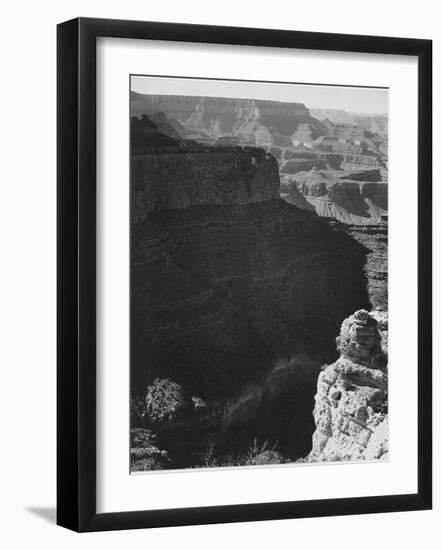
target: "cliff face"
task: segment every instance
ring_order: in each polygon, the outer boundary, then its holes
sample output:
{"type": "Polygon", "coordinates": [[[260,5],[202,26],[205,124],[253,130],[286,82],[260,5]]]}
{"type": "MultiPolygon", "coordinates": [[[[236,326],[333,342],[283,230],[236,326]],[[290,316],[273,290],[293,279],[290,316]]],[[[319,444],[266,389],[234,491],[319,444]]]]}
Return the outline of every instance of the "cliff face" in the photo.
{"type": "Polygon", "coordinates": [[[131,92],[131,115],[139,115],[145,113],[149,115],[158,111],[164,112],[167,118],[177,119],[186,129],[186,134],[181,137],[188,137],[193,131],[211,138],[217,138],[221,136],[238,136],[242,141],[260,144],[273,144],[291,146],[292,142],[291,137],[298,132],[309,135],[309,139],[314,139],[324,131],[323,124],[311,116],[309,111],[302,103],[288,103],[266,100],[181,96],[146,95],[131,92]]]}
{"type": "Polygon", "coordinates": [[[257,148],[219,148],[209,147],[201,151],[189,151],[183,150],[167,152],[163,154],[145,154],[133,155],[131,163],[132,188],[134,195],[133,210],[137,220],[144,220],[149,212],[172,209],[183,209],[191,206],[225,204],[232,205],[250,204],[264,201],[279,197],[279,186],[278,167],[274,158],[257,148]]]}
{"type": "Polygon", "coordinates": [[[367,286],[369,298],[372,308],[377,309],[387,310],[388,306],[388,224],[383,221],[377,224],[353,225],[347,226],[344,230],[358,242],[364,246],[368,251],[364,267],[364,272],[367,279],[367,286]]]}
{"type": "Polygon", "coordinates": [[[320,151],[303,150],[299,151],[294,148],[291,149],[287,148],[282,151],[278,157],[278,151],[271,150],[272,153],[277,155],[277,158],[280,158],[280,173],[284,176],[307,172],[313,169],[318,170],[339,170],[344,157],[340,154],[330,152],[320,151]]]}
{"type": "Polygon", "coordinates": [[[161,113],[157,113],[150,118],[145,115],[137,118],[133,117],[131,123],[131,145],[133,153],[131,157],[132,211],[134,221],[143,221],[149,212],[172,209],[183,209],[189,206],[219,204],[249,204],[279,197],[279,179],[277,162],[272,156],[257,148],[226,147],[216,147],[206,146],[187,140],[181,140],[161,113]]]}
{"type": "Polygon", "coordinates": [[[317,461],[365,460],[386,460],[388,456],[388,395],[387,356],[387,314],[380,312],[369,313],[364,310],[359,310],[343,322],[337,342],[337,346],[340,356],[336,362],[326,367],[319,375],[315,400],[314,417],[316,428],[312,441],[312,449],[308,460],[317,461]]]}
{"type": "Polygon", "coordinates": [[[335,218],[343,223],[357,225],[373,225],[379,223],[380,219],[387,215],[388,201],[388,185],[381,181],[370,181],[377,178],[381,179],[380,171],[376,170],[363,174],[357,173],[354,180],[352,175],[343,176],[341,172],[331,170],[327,171],[314,169],[296,174],[295,178],[285,178],[282,184],[281,191],[287,194],[287,200],[291,200],[290,190],[295,187],[308,203],[314,207],[318,215],[324,217],[335,218]],[[368,181],[361,181],[365,177],[368,181]]]}
{"type": "Polygon", "coordinates": [[[170,376],[176,381],[195,384],[194,393],[207,397],[207,393],[223,393],[265,374],[277,359],[286,354],[307,350],[330,357],[333,351],[329,345],[341,319],[362,303],[367,303],[366,281],[362,272],[367,250],[347,235],[334,230],[314,214],[300,210],[278,198],[253,204],[192,206],[185,209],[150,213],[133,228],[133,309],[135,336],[133,361],[135,369],[145,383],[144,375],[157,371],[157,375],[170,376]]]}
{"type": "Polygon", "coordinates": [[[132,385],[140,392],[157,376],[169,378],[185,386],[186,390],[205,399],[231,395],[269,375],[278,360],[300,353],[317,356],[319,361],[334,357],[333,340],[341,320],[352,311],[368,303],[366,281],[363,271],[367,250],[348,235],[336,230],[313,213],[298,208],[278,198],[278,175],[275,161],[265,153],[252,148],[199,147],[184,141],[159,147],[143,148],[143,135],[139,141],[139,152],[132,155],[133,177],[132,210],[132,385]]]}
{"type": "Polygon", "coordinates": [[[304,209],[314,211],[320,216],[331,220],[335,219],[342,223],[330,222],[337,230],[344,231],[368,250],[364,268],[370,302],[373,308],[387,309],[388,295],[387,283],[388,275],[388,228],[387,219],[388,185],[380,180],[381,176],[378,170],[355,174],[355,180],[340,176],[340,172],[311,170],[297,175],[297,179],[287,178],[281,182],[281,196],[288,202],[304,209]]]}
{"type": "MultiPolygon", "coordinates": [[[[135,116],[149,116],[164,136],[164,146],[169,148],[170,144],[165,138],[173,138],[177,140],[193,140],[194,151],[208,152],[208,144],[220,146],[236,146],[240,149],[250,146],[257,146],[276,158],[282,181],[281,196],[285,199],[298,194],[287,192],[287,183],[305,184],[306,189],[300,191],[306,196],[306,201],[295,200],[294,204],[301,207],[313,205],[318,215],[325,217],[332,217],[349,224],[375,223],[386,211],[387,195],[387,179],[387,116],[349,114],[344,111],[310,110],[303,104],[253,99],[189,96],[148,95],[131,92],[131,113],[135,116]],[[311,169],[324,172],[330,184],[336,183],[335,187],[322,195],[310,194],[308,176],[311,169]],[[337,181],[347,175],[349,182],[337,181]],[[374,173],[378,173],[378,180],[371,179],[374,173]],[[366,185],[356,186],[356,180],[366,185]],[[367,183],[375,183],[370,188],[367,183]]],[[[152,169],[139,159],[132,169],[135,176],[142,179],[152,169]]],[[[227,169],[225,181],[230,179],[237,169],[233,158],[230,162],[232,170],[227,169]]],[[[183,208],[187,201],[180,197],[174,207],[183,208]]],[[[234,197],[233,202],[245,203],[245,198],[234,197]]],[[[154,170],[168,172],[163,166],[153,166],[154,170]]],[[[256,158],[250,162],[260,162],[261,157],[254,153],[256,158]]],[[[196,174],[197,179],[202,180],[201,174],[196,174]]],[[[203,197],[202,202],[209,202],[203,197]]]]}

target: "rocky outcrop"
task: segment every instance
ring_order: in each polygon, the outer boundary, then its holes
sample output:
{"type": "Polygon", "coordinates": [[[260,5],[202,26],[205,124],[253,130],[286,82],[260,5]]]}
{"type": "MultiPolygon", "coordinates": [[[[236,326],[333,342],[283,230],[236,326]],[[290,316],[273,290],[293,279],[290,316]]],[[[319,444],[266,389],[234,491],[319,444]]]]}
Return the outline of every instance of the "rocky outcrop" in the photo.
{"type": "Polygon", "coordinates": [[[149,154],[133,155],[131,166],[131,174],[133,189],[133,206],[136,219],[141,221],[146,218],[147,214],[154,211],[173,209],[183,209],[197,205],[237,205],[261,202],[279,197],[279,188],[278,167],[274,158],[258,148],[222,148],[211,147],[206,150],[196,152],[190,151],[170,152],[159,155],[149,154]]]}
{"type": "MultiPolygon", "coordinates": [[[[192,148],[204,155],[207,151],[204,145],[235,146],[239,149],[252,146],[257,146],[276,158],[283,184],[286,185],[292,175],[300,184],[313,169],[343,180],[346,175],[348,181],[337,182],[336,188],[321,196],[304,194],[320,216],[336,218],[344,223],[355,224],[373,223],[386,213],[387,195],[387,185],[356,187],[354,182],[387,184],[387,115],[360,115],[338,110],[309,110],[305,104],[251,99],[190,96],[147,95],[131,92],[131,113],[138,117],[149,116],[164,136],[161,146],[166,147],[170,146],[167,138],[194,140],[192,148]],[[379,180],[373,180],[371,174],[379,173],[379,180]],[[365,173],[369,179],[362,179],[365,173]]],[[[132,165],[132,173],[136,179],[143,178],[151,169],[146,160],[140,158],[132,165]]],[[[163,201],[165,197],[142,197],[143,201],[163,201]]],[[[187,197],[180,196],[177,200],[180,208],[187,204],[187,197]]],[[[165,166],[153,166],[155,173],[167,173],[165,166]]],[[[227,174],[221,174],[227,181],[233,172],[227,167],[227,174]]],[[[283,188],[280,194],[286,199],[291,197],[283,188]]],[[[195,178],[204,181],[204,175],[197,171],[195,178]]],[[[212,202],[215,198],[203,196],[200,200],[212,202]]],[[[231,199],[244,203],[244,196],[231,199]]],[[[146,152],[134,147],[135,139],[132,146],[133,151],[146,152]]],[[[235,159],[228,162],[234,170],[235,159]]],[[[257,152],[252,153],[258,162],[257,152]]],[[[180,189],[180,195],[188,194],[180,189]]],[[[299,200],[293,204],[302,206],[299,200]]],[[[169,193],[166,185],[163,192],[169,193]]],[[[213,162],[224,162],[219,158],[213,162]]],[[[168,196],[165,203],[171,203],[168,196]]]]}
{"type": "Polygon", "coordinates": [[[388,295],[388,226],[387,215],[388,187],[386,183],[382,182],[379,170],[356,173],[353,181],[349,175],[342,176],[340,172],[332,171],[312,170],[308,172],[297,174],[295,178],[282,178],[280,195],[288,202],[304,209],[314,211],[321,217],[328,218],[336,230],[345,232],[365,247],[368,251],[364,268],[367,280],[368,293],[372,308],[387,309],[388,295]],[[342,223],[333,222],[334,219],[342,223]]]}
{"type": "Polygon", "coordinates": [[[336,231],[313,213],[301,210],[278,198],[244,205],[197,205],[185,209],[154,212],[133,226],[133,261],[132,284],[134,340],[133,362],[136,376],[167,376],[178,382],[196,385],[192,392],[205,398],[209,394],[226,392],[264,374],[281,354],[300,351],[307,347],[328,355],[339,320],[368,299],[365,279],[363,272],[367,250],[346,234],[336,231]]]}
{"type": "Polygon", "coordinates": [[[309,461],[374,460],[386,460],[388,456],[388,387],[387,364],[387,315],[381,312],[368,313],[364,310],[359,310],[343,322],[337,342],[337,346],[340,356],[336,362],[326,367],[319,375],[315,399],[314,416],[316,428],[312,441],[312,450],[309,456],[309,461]]]}
{"type": "Polygon", "coordinates": [[[190,206],[222,204],[249,204],[279,197],[279,185],[278,166],[275,158],[260,149],[249,147],[221,147],[204,146],[188,140],[174,139],[172,131],[166,127],[169,136],[159,130],[167,125],[163,116],[157,115],[154,122],[146,116],[132,118],[131,139],[133,153],[131,158],[132,206],[133,219],[137,222],[144,220],[149,212],[172,209],[184,209],[190,206]]]}

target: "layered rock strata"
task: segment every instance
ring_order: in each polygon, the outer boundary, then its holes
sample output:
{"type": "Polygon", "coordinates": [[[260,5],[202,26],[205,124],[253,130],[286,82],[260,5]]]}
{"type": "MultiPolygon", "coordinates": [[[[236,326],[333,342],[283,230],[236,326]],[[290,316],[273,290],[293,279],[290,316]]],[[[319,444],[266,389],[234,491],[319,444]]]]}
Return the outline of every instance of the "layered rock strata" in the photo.
{"type": "Polygon", "coordinates": [[[310,141],[325,132],[324,125],[318,120],[310,115],[309,111],[304,104],[263,100],[234,98],[186,96],[147,95],[131,92],[131,114],[137,116],[141,114],[151,115],[159,111],[163,112],[169,120],[176,120],[185,128],[182,137],[196,137],[217,139],[222,136],[234,136],[245,142],[261,145],[278,145],[291,146],[293,142],[302,139],[310,141]]]}
{"type": "Polygon", "coordinates": [[[236,205],[257,203],[279,197],[279,186],[278,167],[274,158],[260,149],[252,148],[243,149],[237,148],[208,147],[206,151],[170,152],[158,155],[154,154],[144,154],[134,155],[132,159],[132,169],[133,208],[136,219],[142,221],[151,212],[163,210],[179,210],[198,205],[236,205]]]}
{"type": "Polygon", "coordinates": [[[387,215],[388,185],[380,180],[381,175],[379,170],[368,171],[352,174],[353,180],[348,180],[349,176],[342,176],[340,172],[328,172],[312,170],[298,175],[297,179],[283,179],[281,185],[281,196],[288,202],[306,210],[315,211],[318,215],[328,219],[330,224],[337,230],[345,232],[365,247],[368,251],[364,268],[367,279],[368,292],[372,308],[387,309],[388,297],[388,219],[387,215]]]}
{"type": "Polygon", "coordinates": [[[230,391],[270,368],[274,361],[288,353],[301,352],[307,348],[324,353],[326,357],[333,352],[331,343],[340,321],[351,310],[368,301],[366,282],[363,271],[367,250],[346,234],[336,231],[313,213],[301,210],[278,198],[254,204],[193,206],[182,210],[171,210],[151,213],[133,228],[132,255],[133,259],[132,282],[134,341],[134,366],[136,371],[171,377],[181,383],[195,384],[194,393],[230,391]]]}
{"type": "Polygon", "coordinates": [[[388,185],[381,180],[380,170],[370,170],[353,174],[344,174],[340,171],[332,170],[328,171],[313,169],[307,172],[301,172],[291,178],[287,177],[282,180],[281,190],[286,200],[291,201],[291,193],[295,195],[294,188],[304,197],[305,201],[314,207],[317,214],[322,217],[334,218],[344,223],[353,225],[378,224],[382,218],[387,215],[388,201],[388,185]]]}
{"type": "Polygon", "coordinates": [[[336,362],[326,367],[319,375],[315,400],[314,417],[316,428],[312,441],[312,450],[309,456],[309,461],[376,460],[386,460],[388,456],[388,386],[387,363],[387,315],[381,311],[370,313],[360,309],[343,322],[337,342],[337,346],[340,356],[336,362]]]}
{"type": "Polygon", "coordinates": [[[164,138],[157,139],[158,147],[153,146],[155,135],[135,124],[133,139],[139,146],[132,156],[132,327],[132,370],[134,386],[143,391],[156,377],[169,378],[185,386],[188,393],[208,398],[226,396],[266,377],[279,359],[298,353],[314,353],[327,360],[334,352],[332,343],[340,322],[347,315],[361,305],[369,305],[364,270],[367,250],[348,235],[337,231],[313,213],[298,208],[278,198],[278,172],[275,160],[264,152],[253,148],[205,147],[197,151],[194,144],[181,139],[163,146],[164,138]]]}
{"type": "MultiPolygon", "coordinates": [[[[385,213],[385,209],[380,203],[381,194],[387,195],[387,185],[356,186],[356,181],[367,183],[376,181],[358,179],[358,173],[364,172],[369,179],[371,172],[378,172],[380,183],[387,183],[387,116],[350,114],[343,111],[328,112],[323,110],[309,110],[303,103],[297,103],[251,99],[186,96],[149,95],[131,92],[131,112],[138,117],[147,117],[156,124],[164,136],[162,145],[166,148],[172,146],[168,138],[194,140],[193,149],[195,153],[207,154],[207,144],[226,148],[235,146],[239,150],[256,145],[277,159],[282,182],[281,196],[286,200],[289,195],[286,190],[288,182],[304,183],[305,174],[313,169],[321,170],[337,179],[342,179],[347,175],[349,181],[336,181],[338,188],[330,190],[335,196],[309,194],[309,190],[302,191],[320,216],[335,218],[345,223],[358,224],[372,223],[385,213]]],[[[152,168],[139,160],[131,169],[141,177],[152,168]]],[[[235,169],[235,154],[222,177],[227,182],[235,169]]],[[[263,168],[263,159],[255,153],[256,159],[250,161],[259,168],[263,168]]],[[[154,170],[168,170],[165,166],[153,166],[154,170]]],[[[137,143],[133,142],[132,149],[140,153],[137,143]]],[[[184,207],[180,203],[183,197],[178,196],[178,207],[184,207]]],[[[153,201],[165,199],[152,196],[153,201]]],[[[185,180],[189,179],[189,174],[185,172],[185,180]]],[[[201,174],[194,174],[198,180],[201,174]]],[[[185,149],[189,150],[189,142],[185,149]]]]}

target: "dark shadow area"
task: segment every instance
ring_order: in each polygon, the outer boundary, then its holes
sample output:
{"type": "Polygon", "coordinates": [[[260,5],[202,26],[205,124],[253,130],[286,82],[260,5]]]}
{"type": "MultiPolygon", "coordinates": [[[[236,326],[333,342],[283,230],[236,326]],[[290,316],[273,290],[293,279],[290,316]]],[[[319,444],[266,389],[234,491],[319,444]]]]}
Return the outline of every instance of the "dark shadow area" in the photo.
{"type": "Polygon", "coordinates": [[[41,518],[46,521],[52,524],[56,523],[56,507],[26,507],[26,510],[30,513],[41,518]]]}
{"type": "Polygon", "coordinates": [[[317,216],[278,199],[243,205],[204,205],[152,213],[132,228],[132,358],[131,385],[134,397],[143,401],[146,389],[156,378],[174,380],[185,394],[203,399],[207,405],[199,415],[178,414],[161,426],[139,425],[155,432],[159,449],[167,451],[171,468],[185,468],[215,462],[219,465],[241,460],[255,444],[260,448],[267,442],[266,453],[277,452],[290,461],[304,458],[310,450],[314,426],[312,414],[318,374],[322,364],[333,362],[337,357],[335,339],[342,321],[357,309],[369,307],[366,275],[364,271],[368,250],[345,232],[317,216]],[[306,356],[293,365],[293,358],[306,356]]]}
{"type": "Polygon", "coordinates": [[[368,307],[367,282],[363,269],[368,250],[344,232],[334,230],[316,215],[278,200],[240,206],[222,205],[195,206],[185,209],[151,214],[143,223],[133,227],[131,288],[132,388],[139,395],[156,377],[169,378],[184,386],[191,394],[210,400],[231,397],[247,385],[257,383],[271,371],[276,361],[303,351],[319,356],[320,361],[327,362],[335,358],[335,337],[343,319],[357,309],[368,307]]]}

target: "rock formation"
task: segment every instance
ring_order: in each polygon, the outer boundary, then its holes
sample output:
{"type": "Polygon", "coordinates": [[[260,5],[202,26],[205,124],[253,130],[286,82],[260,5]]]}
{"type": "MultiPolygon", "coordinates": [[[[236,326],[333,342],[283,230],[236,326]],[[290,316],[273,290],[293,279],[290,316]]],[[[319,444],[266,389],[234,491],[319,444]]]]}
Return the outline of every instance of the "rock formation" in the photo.
{"type": "Polygon", "coordinates": [[[218,147],[204,146],[188,140],[172,139],[174,130],[169,128],[164,118],[158,114],[153,118],[159,122],[155,123],[145,115],[132,118],[131,131],[131,142],[132,146],[131,169],[133,218],[137,221],[144,220],[149,212],[172,209],[183,209],[193,205],[228,204],[249,204],[279,197],[279,184],[278,167],[275,158],[258,148],[218,147]],[[161,130],[166,128],[169,134],[165,135],[161,130]]]}
{"type": "MultiPolygon", "coordinates": [[[[379,172],[355,172],[355,180],[349,180],[339,168],[332,177],[309,182],[285,179],[280,188],[279,165],[286,160],[324,162],[329,174],[342,157],[333,153],[315,152],[311,157],[308,148],[283,147],[280,160],[267,148],[239,144],[232,136],[211,141],[188,139],[179,112],[161,113],[156,102],[154,113],[131,118],[131,386],[133,391],[132,428],[156,431],[146,434],[149,445],[134,445],[133,460],[137,470],[159,467],[189,467],[203,445],[212,444],[216,433],[224,452],[251,443],[251,435],[280,445],[277,452],[295,458],[307,455],[314,427],[312,415],[313,397],[321,363],[334,361],[335,337],[343,319],[358,308],[385,305],[386,301],[375,302],[371,291],[383,293],[386,243],[371,231],[374,224],[359,225],[369,201],[383,208],[383,197],[377,189],[379,172]],[[324,197],[347,212],[352,226],[317,216],[314,198],[324,197]]],[[[183,102],[182,108],[197,126],[193,134],[229,124],[229,108],[222,112],[225,121],[210,122],[208,106],[183,102]]],[[[343,361],[347,362],[350,379],[371,379],[365,370],[383,372],[384,367],[357,363],[353,346],[343,336],[343,361]]],[[[257,103],[253,114],[275,132],[289,131],[282,114],[257,103]]],[[[377,334],[369,349],[374,354],[376,340],[381,351],[376,360],[382,362],[386,339],[381,327],[384,322],[379,313],[377,334]]],[[[360,401],[375,399],[370,390],[361,391],[360,401]]],[[[374,438],[368,452],[376,454],[374,438]]],[[[305,116],[303,109],[294,110],[299,118],[305,116]]],[[[312,459],[324,460],[321,452],[312,459]]]]}
{"type": "MultiPolygon", "coordinates": [[[[309,204],[313,204],[319,216],[336,218],[344,223],[355,224],[375,223],[386,210],[380,203],[387,203],[387,173],[387,117],[383,115],[360,115],[337,110],[309,109],[301,103],[251,99],[187,96],[148,95],[131,92],[131,113],[137,117],[147,116],[164,136],[161,146],[171,147],[170,138],[176,139],[178,145],[181,139],[193,140],[192,147],[196,155],[204,155],[209,151],[208,144],[223,147],[236,146],[237,152],[232,151],[232,157],[221,177],[226,183],[236,171],[236,164],[241,150],[254,145],[276,158],[282,181],[281,197],[291,202],[291,193],[286,192],[288,184],[302,184],[308,178],[307,174],[313,169],[327,174],[329,184],[337,184],[335,188],[321,196],[309,193],[309,188],[302,191],[308,201],[292,202],[297,206],[311,210],[309,204]],[[375,184],[356,187],[356,181],[375,184]],[[379,174],[379,180],[371,179],[374,172],[379,174]]],[[[132,167],[134,176],[143,179],[146,173],[165,173],[174,161],[167,159],[168,167],[146,165],[147,159],[138,159],[132,167]]],[[[269,158],[251,151],[251,162],[260,174],[267,161],[270,169],[269,158]]],[[[153,185],[153,196],[149,198],[155,203],[164,200],[163,193],[171,195],[167,185],[162,191],[162,197],[158,197],[158,189],[153,185]]],[[[187,169],[184,178],[205,181],[203,173],[187,169]]],[[[183,208],[182,201],[186,201],[187,190],[179,189],[178,207],[183,208]]],[[[245,203],[244,194],[232,198],[232,202],[245,203]]],[[[204,195],[200,200],[213,203],[214,198],[204,195]]],[[[133,142],[133,149],[139,151],[137,138],[133,142]]],[[[198,165],[198,156],[192,164],[198,165]]],[[[168,204],[172,197],[165,197],[168,204]]],[[[188,141],[188,153],[192,143],[188,141]]]]}
{"type": "Polygon", "coordinates": [[[387,363],[387,314],[380,312],[369,313],[365,310],[359,310],[343,321],[336,346],[341,355],[336,362],[326,367],[319,375],[315,400],[314,417],[316,428],[312,441],[312,450],[309,456],[309,461],[374,460],[386,460],[388,456],[388,388],[387,363]]]}
{"type": "MultiPolygon", "coordinates": [[[[132,218],[132,264],[133,382],[141,393],[156,377],[172,379],[180,384],[188,384],[187,392],[205,398],[230,394],[268,375],[275,362],[283,356],[302,352],[319,354],[326,359],[332,357],[334,335],[342,319],[358,306],[369,305],[363,268],[368,251],[348,235],[336,230],[313,213],[298,208],[278,198],[278,174],[275,160],[264,152],[253,148],[203,147],[204,153],[184,140],[145,152],[142,133],[137,139],[140,148],[132,154],[132,165],[146,168],[133,169],[132,218]]],[[[152,144],[152,136],[149,132],[146,139],[152,144]]]]}
{"type": "MultiPolygon", "coordinates": [[[[294,186],[304,198],[306,202],[313,206],[318,215],[323,217],[334,218],[346,224],[359,225],[373,225],[379,223],[383,216],[387,216],[388,188],[387,184],[381,181],[381,175],[379,170],[371,170],[364,172],[358,172],[354,175],[334,170],[319,170],[314,168],[309,171],[297,173],[293,178],[287,177],[282,180],[281,193],[285,194],[285,198],[290,202],[294,186]]],[[[299,205],[297,199],[295,204],[299,205]]]]}
{"type": "Polygon", "coordinates": [[[182,137],[191,137],[192,133],[209,138],[216,139],[222,136],[236,136],[243,142],[248,142],[252,144],[267,145],[273,144],[291,146],[293,141],[292,135],[296,140],[303,136],[310,142],[324,132],[324,126],[320,121],[310,115],[309,111],[304,104],[262,100],[187,96],[177,96],[147,95],[131,92],[131,114],[137,116],[141,114],[150,115],[159,111],[164,113],[168,119],[176,119],[186,129],[182,137]]]}

